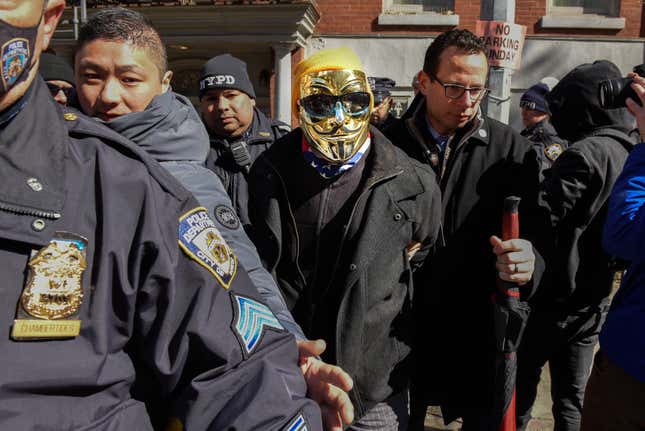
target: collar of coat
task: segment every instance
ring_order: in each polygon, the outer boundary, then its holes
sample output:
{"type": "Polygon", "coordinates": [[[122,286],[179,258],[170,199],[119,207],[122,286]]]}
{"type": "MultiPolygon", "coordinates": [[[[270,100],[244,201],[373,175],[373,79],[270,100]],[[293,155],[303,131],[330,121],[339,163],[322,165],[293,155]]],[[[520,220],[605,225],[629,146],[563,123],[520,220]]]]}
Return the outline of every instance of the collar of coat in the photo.
{"type": "Polygon", "coordinates": [[[2,156],[0,160],[0,169],[3,179],[0,183],[0,201],[6,204],[11,204],[48,212],[62,212],[65,195],[65,165],[64,160],[66,153],[68,132],[64,125],[62,108],[51,97],[41,78],[37,76],[31,84],[31,90],[27,93],[24,108],[11,119],[0,133],[0,140],[2,147],[2,156]]]}
{"type": "MultiPolygon", "coordinates": [[[[399,150],[374,126],[370,126],[370,132],[372,139],[370,150],[367,156],[365,168],[369,174],[364,188],[371,188],[378,184],[397,178],[403,178],[392,191],[394,200],[400,200],[423,193],[426,189],[416,170],[422,168],[413,166],[412,160],[399,150]]],[[[262,155],[276,174],[281,177],[286,172],[290,172],[290,163],[305,163],[300,147],[302,136],[301,128],[297,128],[282,138],[262,155]]]]}
{"type": "MultiPolygon", "coordinates": [[[[474,139],[484,145],[488,145],[490,134],[488,130],[488,125],[482,112],[479,106],[478,111],[474,118],[461,128],[457,129],[454,135],[461,140],[464,136],[468,135],[469,139],[474,139]]],[[[419,142],[428,142],[428,139],[434,140],[426,126],[425,116],[427,115],[426,110],[427,98],[418,104],[412,116],[405,120],[407,127],[419,142]]]]}

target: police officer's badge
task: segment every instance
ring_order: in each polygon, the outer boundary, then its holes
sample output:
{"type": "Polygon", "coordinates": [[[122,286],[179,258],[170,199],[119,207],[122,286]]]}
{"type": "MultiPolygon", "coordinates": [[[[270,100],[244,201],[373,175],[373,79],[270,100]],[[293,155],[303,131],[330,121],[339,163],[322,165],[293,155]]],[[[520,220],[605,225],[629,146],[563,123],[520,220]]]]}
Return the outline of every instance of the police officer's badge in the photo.
{"type": "Polygon", "coordinates": [[[29,40],[22,38],[17,38],[9,41],[3,45],[1,50],[2,68],[2,77],[5,89],[14,84],[25,68],[30,55],[29,48],[29,40]]]}
{"type": "Polygon", "coordinates": [[[26,286],[21,294],[17,319],[14,322],[12,333],[13,339],[38,339],[65,338],[77,336],[80,331],[80,320],[69,319],[78,313],[83,299],[82,276],[87,266],[86,257],[87,239],[75,234],[66,232],[56,232],[49,244],[34,253],[28,263],[29,273],[26,286]]]}
{"type": "Polygon", "coordinates": [[[563,147],[558,143],[553,143],[544,148],[544,153],[549,160],[554,161],[561,155],[563,151],[563,147]]]}
{"type": "Polygon", "coordinates": [[[224,288],[228,289],[235,276],[237,267],[237,258],[220,234],[204,207],[196,207],[179,218],[179,245],[186,254],[212,273],[224,288]]]}

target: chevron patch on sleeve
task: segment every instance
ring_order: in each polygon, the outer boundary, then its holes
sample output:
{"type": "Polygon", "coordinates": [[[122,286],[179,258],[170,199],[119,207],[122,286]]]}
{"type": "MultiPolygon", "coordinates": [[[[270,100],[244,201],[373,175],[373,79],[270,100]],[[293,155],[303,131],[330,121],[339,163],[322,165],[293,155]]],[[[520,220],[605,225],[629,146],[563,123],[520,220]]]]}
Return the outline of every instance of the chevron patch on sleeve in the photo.
{"type": "Polygon", "coordinates": [[[284,331],[283,327],[269,308],[265,305],[253,299],[231,293],[235,314],[234,320],[232,326],[235,333],[244,351],[244,354],[247,358],[259,344],[266,330],[271,329],[279,331],[284,331]]]}
{"type": "Polygon", "coordinates": [[[285,429],[285,431],[308,431],[307,423],[302,414],[298,412],[298,414],[289,424],[285,429]]]}

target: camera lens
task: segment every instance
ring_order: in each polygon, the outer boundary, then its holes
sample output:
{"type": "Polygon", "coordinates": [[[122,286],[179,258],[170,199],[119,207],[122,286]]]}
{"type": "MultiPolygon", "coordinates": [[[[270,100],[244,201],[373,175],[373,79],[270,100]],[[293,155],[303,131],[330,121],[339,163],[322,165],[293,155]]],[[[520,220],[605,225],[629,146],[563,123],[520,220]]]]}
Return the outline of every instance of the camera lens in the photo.
{"type": "Polygon", "coordinates": [[[625,107],[626,98],[630,98],[640,105],[640,100],[633,89],[631,88],[632,78],[620,78],[603,81],[598,85],[598,95],[601,107],[605,109],[613,109],[625,107]]]}

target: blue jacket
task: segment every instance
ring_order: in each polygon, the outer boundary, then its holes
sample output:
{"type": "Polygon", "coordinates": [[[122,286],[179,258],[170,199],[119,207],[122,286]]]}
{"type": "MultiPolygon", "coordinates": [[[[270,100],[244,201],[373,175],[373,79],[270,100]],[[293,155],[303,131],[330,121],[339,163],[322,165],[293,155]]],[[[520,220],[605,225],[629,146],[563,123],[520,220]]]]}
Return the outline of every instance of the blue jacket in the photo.
{"type": "Polygon", "coordinates": [[[178,180],[186,189],[192,193],[200,204],[206,207],[222,236],[235,252],[239,260],[265,301],[285,328],[299,339],[306,339],[304,334],[289,312],[274,280],[262,265],[256,249],[246,234],[234,209],[230,199],[217,175],[205,167],[205,162],[210,150],[209,139],[204,126],[189,100],[182,96],[172,92],[167,92],[154,98],[144,111],[125,115],[110,121],[107,126],[134,142],[152,156],[178,180]]]}
{"type": "Polygon", "coordinates": [[[603,244],[607,252],[630,263],[623,279],[622,284],[615,297],[600,336],[600,347],[610,359],[628,373],[640,381],[645,382],[645,222],[645,145],[639,144],[631,152],[626,162],[622,173],[618,178],[611,195],[603,239],[603,244]]]}
{"type": "Polygon", "coordinates": [[[149,155],[115,132],[77,113],[66,112],[53,100],[41,78],[36,79],[22,109],[0,132],[0,314],[4,336],[0,338],[0,429],[35,429],[119,431],[124,430],[152,431],[152,422],[162,428],[168,419],[175,429],[199,431],[214,430],[287,430],[304,418],[309,429],[322,430],[317,404],[305,398],[306,386],[297,362],[297,351],[293,338],[282,329],[265,305],[242,267],[196,200],[149,155]],[[61,338],[57,328],[79,327],[61,338]],[[53,314],[65,305],[64,315],[53,314]]]}

